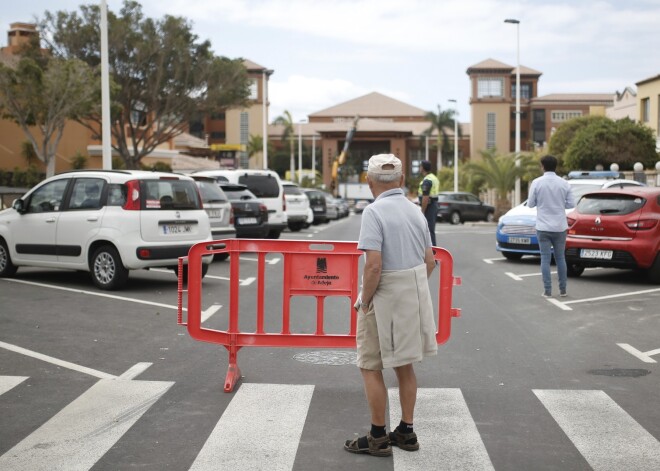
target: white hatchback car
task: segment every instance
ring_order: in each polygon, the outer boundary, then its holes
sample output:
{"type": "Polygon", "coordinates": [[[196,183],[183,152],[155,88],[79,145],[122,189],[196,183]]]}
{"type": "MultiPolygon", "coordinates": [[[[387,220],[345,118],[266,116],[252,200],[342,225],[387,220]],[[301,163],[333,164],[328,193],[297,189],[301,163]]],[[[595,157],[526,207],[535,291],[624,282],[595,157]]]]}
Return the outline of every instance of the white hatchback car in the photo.
{"type": "MultiPolygon", "coordinates": [[[[308,223],[310,208],[309,199],[297,184],[289,181],[282,181],[286,203],[286,209],[288,225],[289,229],[294,232],[300,231],[303,227],[308,227],[308,223]]],[[[313,212],[312,214],[312,221],[313,219],[313,212]]]]}
{"type": "MultiPolygon", "coordinates": [[[[102,289],[119,289],[127,283],[129,270],[162,267],[178,270],[178,257],[186,256],[191,246],[198,242],[212,240],[209,219],[202,206],[200,194],[192,178],[176,174],[144,171],[104,170],[83,170],[63,173],[46,179],[14,202],[13,207],[0,212],[0,276],[12,276],[21,265],[90,271],[94,285],[102,289]]],[[[204,257],[203,276],[212,257],[204,257]]]]}

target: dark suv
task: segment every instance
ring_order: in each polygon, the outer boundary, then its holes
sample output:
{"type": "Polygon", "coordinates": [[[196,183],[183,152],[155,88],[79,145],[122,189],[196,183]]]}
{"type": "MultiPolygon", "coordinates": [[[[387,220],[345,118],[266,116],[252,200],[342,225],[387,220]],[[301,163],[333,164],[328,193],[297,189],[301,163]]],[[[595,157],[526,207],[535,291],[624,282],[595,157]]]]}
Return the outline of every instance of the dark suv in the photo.
{"type": "Polygon", "coordinates": [[[494,216],[495,208],[482,202],[478,197],[471,193],[465,192],[440,192],[438,198],[438,212],[437,219],[450,222],[452,224],[457,224],[467,221],[484,221],[493,222],[494,216]]]}
{"type": "Polygon", "coordinates": [[[306,189],[304,191],[310,201],[310,206],[313,212],[313,224],[316,225],[328,222],[327,208],[325,195],[322,191],[311,189],[306,189]]]}

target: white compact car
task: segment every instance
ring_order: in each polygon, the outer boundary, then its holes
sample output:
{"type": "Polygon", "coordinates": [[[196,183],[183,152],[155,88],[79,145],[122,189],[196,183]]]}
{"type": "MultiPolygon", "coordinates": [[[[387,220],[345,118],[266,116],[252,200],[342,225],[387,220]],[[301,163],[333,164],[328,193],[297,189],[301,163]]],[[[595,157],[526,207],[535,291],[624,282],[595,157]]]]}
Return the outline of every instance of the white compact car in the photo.
{"type": "Polygon", "coordinates": [[[210,170],[196,171],[192,174],[213,177],[218,182],[226,182],[242,184],[246,186],[267,207],[268,213],[269,238],[277,239],[282,231],[287,227],[286,201],[283,186],[278,174],[272,170],[248,169],[240,170],[210,170]]]}
{"type": "MultiPolygon", "coordinates": [[[[283,181],[284,193],[287,205],[286,206],[287,219],[289,229],[294,232],[300,231],[304,227],[308,227],[307,222],[309,218],[310,208],[309,199],[297,184],[289,181],[283,181]]],[[[313,212],[312,214],[312,221],[313,219],[313,212]]]]}
{"type": "MultiPolygon", "coordinates": [[[[165,267],[178,271],[178,257],[186,256],[191,246],[198,242],[212,240],[209,219],[203,208],[200,194],[194,180],[186,176],[160,172],[113,170],[83,170],[63,173],[46,179],[14,202],[12,207],[0,212],[0,276],[11,277],[21,265],[89,271],[95,285],[103,290],[119,289],[127,283],[130,270],[158,267],[165,267]]],[[[206,256],[204,260],[203,275],[205,275],[213,256],[206,256]]]]}

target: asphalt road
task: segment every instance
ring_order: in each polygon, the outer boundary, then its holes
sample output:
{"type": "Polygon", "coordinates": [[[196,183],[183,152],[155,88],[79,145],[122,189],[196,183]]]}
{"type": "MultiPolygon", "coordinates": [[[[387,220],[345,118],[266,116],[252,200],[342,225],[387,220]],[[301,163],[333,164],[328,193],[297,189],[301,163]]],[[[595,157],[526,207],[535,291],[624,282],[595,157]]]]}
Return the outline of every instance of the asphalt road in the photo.
{"type": "MultiPolygon", "coordinates": [[[[395,450],[394,459],[347,454],[342,448],[343,441],[369,429],[369,415],[353,350],[243,348],[237,356],[243,377],[233,393],[223,393],[228,354],[224,347],[192,340],[184,328],[176,325],[176,279],[171,272],[155,271],[133,272],[128,289],[111,293],[97,291],[84,273],[22,268],[13,280],[0,279],[0,470],[70,470],[343,469],[360,470],[403,469],[566,470],[603,469],[660,470],[660,369],[660,286],[649,284],[641,274],[614,270],[589,270],[579,279],[569,279],[568,298],[543,299],[538,258],[506,262],[495,250],[494,225],[456,225],[438,224],[438,243],[452,253],[462,285],[454,288],[454,306],[462,309],[462,316],[453,320],[451,339],[440,347],[439,355],[416,366],[420,390],[415,423],[422,447],[416,454],[395,450]]],[[[229,262],[215,262],[203,284],[204,326],[222,330],[227,326],[229,262]]],[[[283,260],[280,254],[270,254],[266,266],[267,331],[281,328],[283,260]]],[[[353,215],[346,219],[295,233],[283,233],[282,239],[321,240],[357,240],[361,216],[353,215]]],[[[241,331],[255,328],[256,259],[248,254],[241,258],[241,331]]],[[[311,332],[315,325],[315,300],[299,297],[292,302],[291,324],[293,332],[311,332]]],[[[332,300],[326,307],[326,332],[345,332],[348,327],[348,300],[332,300]]],[[[387,371],[392,424],[398,423],[395,376],[387,371]]],[[[437,286],[437,274],[429,282],[437,286]]]]}

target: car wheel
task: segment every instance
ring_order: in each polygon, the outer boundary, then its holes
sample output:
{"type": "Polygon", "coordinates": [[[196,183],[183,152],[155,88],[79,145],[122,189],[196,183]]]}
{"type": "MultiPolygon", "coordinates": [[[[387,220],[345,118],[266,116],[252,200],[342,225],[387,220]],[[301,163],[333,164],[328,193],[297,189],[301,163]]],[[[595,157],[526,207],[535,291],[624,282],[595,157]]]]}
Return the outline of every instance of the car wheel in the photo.
{"type": "Polygon", "coordinates": [[[304,223],[298,222],[294,223],[289,223],[288,225],[289,229],[293,232],[296,232],[300,231],[303,227],[304,223]]]}
{"type": "Polygon", "coordinates": [[[486,215],[486,216],[485,220],[490,223],[494,222],[494,213],[492,212],[488,212],[486,215]]]}
{"type": "Polygon", "coordinates": [[[455,211],[451,213],[450,218],[450,223],[454,225],[460,224],[461,222],[461,217],[459,212],[455,211]]]}
{"type": "Polygon", "coordinates": [[[229,253],[216,253],[213,260],[216,261],[224,261],[228,259],[230,255],[229,253]]]}
{"type": "Polygon", "coordinates": [[[13,276],[17,272],[17,268],[12,262],[10,256],[9,251],[6,244],[3,240],[0,240],[0,277],[9,277],[13,276]]]}
{"type": "Polygon", "coordinates": [[[516,261],[521,259],[523,255],[522,253],[504,251],[502,253],[505,258],[509,260],[516,260],[516,261]]]}
{"type": "Polygon", "coordinates": [[[124,267],[118,252],[114,247],[109,245],[101,247],[95,251],[90,261],[90,271],[93,282],[98,288],[105,290],[114,290],[122,288],[128,281],[129,271],[124,267]]]}
{"type": "Polygon", "coordinates": [[[570,277],[577,277],[581,276],[585,269],[584,265],[577,263],[567,262],[567,275],[570,277]]]}
{"type": "Polygon", "coordinates": [[[647,275],[650,281],[657,284],[660,284],[660,253],[658,253],[655,259],[653,264],[647,271],[647,275]]]}

